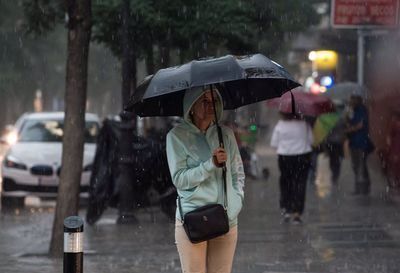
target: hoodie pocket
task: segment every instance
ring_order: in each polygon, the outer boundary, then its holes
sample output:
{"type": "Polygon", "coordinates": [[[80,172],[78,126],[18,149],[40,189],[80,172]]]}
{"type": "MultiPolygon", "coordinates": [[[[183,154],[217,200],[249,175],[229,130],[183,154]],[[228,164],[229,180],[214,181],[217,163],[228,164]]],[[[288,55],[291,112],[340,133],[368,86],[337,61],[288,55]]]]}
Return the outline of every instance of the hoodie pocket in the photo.
{"type": "Polygon", "coordinates": [[[195,190],[186,196],[185,201],[189,203],[194,206],[201,206],[212,203],[217,203],[218,201],[218,191],[216,183],[210,180],[207,180],[197,186],[195,190]]]}
{"type": "Polygon", "coordinates": [[[228,216],[230,221],[234,220],[239,214],[241,210],[243,205],[241,196],[234,190],[233,189],[233,193],[231,196],[228,201],[228,216]]]}
{"type": "Polygon", "coordinates": [[[187,190],[181,190],[180,189],[179,194],[183,199],[188,200],[195,194],[199,191],[199,189],[200,185],[198,186],[197,186],[187,190]]]}

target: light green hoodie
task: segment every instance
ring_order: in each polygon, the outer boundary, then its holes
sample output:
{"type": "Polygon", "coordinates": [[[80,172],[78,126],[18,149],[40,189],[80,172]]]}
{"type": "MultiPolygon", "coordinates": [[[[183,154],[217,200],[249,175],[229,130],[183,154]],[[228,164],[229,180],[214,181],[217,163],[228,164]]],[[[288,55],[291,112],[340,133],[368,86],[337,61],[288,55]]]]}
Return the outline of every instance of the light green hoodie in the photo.
{"type": "MultiPolygon", "coordinates": [[[[184,117],[182,122],[170,131],[167,135],[167,154],[169,167],[173,182],[181,199],[182,209],[184,214],[197,208],[209,204],[218,203],[223,204],[223,188],[222,169],[215,166],[212,160],[212,153],[219,145],[216,125],[211,125],[204,134],[193,124],[189,116],[189,112],[193,104],[204,92],[202,88],[196,88],[187,91],[184,100],[183,107],[184,117]]],[[[233,131],[227,127],[221,126],[225,148],[228,155],[226,164],[227,168],[227,189],[228,205],[227,209],[230,227],[237,225],[237,217],[242,207],[244,195],[243,190],[245,177],[244,175],[243,166],[239,151],[233,131]]],[[[216,101],[217,114],[219,120],[222,116],[223,110],[221,102],[222,100],[220,94],[218,93],[219,100],[216,101]]],[[[181,216],[177,207],[176,218],[181,220],[181,216]]]]}

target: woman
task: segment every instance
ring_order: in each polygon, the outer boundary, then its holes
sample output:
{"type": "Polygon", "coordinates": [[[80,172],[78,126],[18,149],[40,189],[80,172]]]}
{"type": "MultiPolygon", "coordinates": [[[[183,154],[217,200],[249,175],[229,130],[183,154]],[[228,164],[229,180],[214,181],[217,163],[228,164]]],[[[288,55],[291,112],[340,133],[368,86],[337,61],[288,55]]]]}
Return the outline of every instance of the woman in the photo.
{"type": "Polygon", "coordinates": [[[297,115],[281,113],[282,119],[278,122],[273,131],[271,142],[271,146],[277,149],[279,168],[281,173],[280,180],[280,206],[283,211],[284,218],[284,222],[288,222],[292,218],[294,224],[298,224],[302,223],[301,216],[304,210],[307,179],[311,161],[311,156],[313,137],[311,129],[306,121],[299,119],[297,115]]]}
{"type": "MultiPolygon", "coordinates": [[[[244,194],[243,192],[244,178],[243,166],[234,134],[228,127],[222,127],[222,131],[225,148],[220,148],[216,127],[214,123],[215,116],[212,101],[212,91],[201,88],[196,88],[187,91],[184,98],[183,106],[184,120],[167,134],[167,154],[169,167],[172,179],[180,197],[183,215],[201,206],[214,203],[223,203],[223,183],[221,166],[226,165],[227,169],[226,177],[228,206],[227,210],[230,229],[228,233],[214,239],[196,244],[192,244],[187,237],[181,221],[181,216],[177,208],[176,219],[175,237],[183,272],[210,272],[230,273],[237,241],[237,218],[242,206],[244,194]]],[[[215,98],[217,116],[218,120],[222,117],[223,110],[221,97],[217,90],[215,98]]]]}

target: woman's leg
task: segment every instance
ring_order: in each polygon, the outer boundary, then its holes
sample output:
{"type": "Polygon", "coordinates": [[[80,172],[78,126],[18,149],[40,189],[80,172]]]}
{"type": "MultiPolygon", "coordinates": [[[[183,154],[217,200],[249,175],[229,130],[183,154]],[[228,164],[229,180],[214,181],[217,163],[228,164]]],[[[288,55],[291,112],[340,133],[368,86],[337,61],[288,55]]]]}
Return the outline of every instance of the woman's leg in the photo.
{"type": "Polygon", "coordinates": [[[361,191],[362,194],[366,195],[370,193],[370,180],[369,173],[367,165],[368,154],[364,151],[362,153],[362,159],[361,166],[362,172],[361,170],[363,180],[361,191]]]}
{"type": "Polygon", "coordinates": [[[332,182],[333,184],[337,184],[338,180],[340,175],[341,161],[342,152],[340,151],[341,147],[341,145],[336,144],[332,143],[330,148],[329,151],[329,160],[330,166],[332,173],[332,182]]]}
{"type": "Polygon", "coordinates": [[[283,172],[286,178],[286,191],[285,195],[286,193],[287,212],[291,214],[295,212],[296,193],[297,189],[296,190],[297,184],[297,156],[285,156],[285,164],[283,170],[283,172]]]}
{"type": "Polygon", "coordinates": [[[290,208],[289,199],[289,193],[290,173],[290,164],[288,164],[288,157],[286,156],[279,155],[278,159],[278,163],[280,171],[280,181],[279,179],[280,187],[280,208],[284,210],[286,211],[284,212],[289,212],[290,208]]]}
{"type": "Polygon", "coordinates": [[[310,167],[311,161],[311,154],[307,154],[303,155],[298,155],[296,162],[293,167],[295,168],[296,172],[294,181],[294,185],[293,198],[293,211],[299,215],[303,214],[304,209],[306,194],[306,189],[308,173],[310,167]]]}
{"type": "Polygon", "coordinates": [[[237,239],[237,226],[231,228],[227,234],[218,237],[214,239],[208,241],[207,254],[207,273],[229,273],[231,272],[234,255],[236,247],[237,239]]]}
{"type": "Polygon", "coordinates": [[[360,194],[362,189],[363,183],[362,164],[362,150],[352,148],[351,151],[351,156],[352,166],[355,178],[355,188],[353,194],[360,194]]]}
{"type": "Polygon", "coordinates": [[[175,227],[175,238],[180,259],[182,271],[184,273],[206,273],[206,262],[207,246],[207,242],[203,242],[196,244],[191,243],[189,240],[181,222],[177,220],[175,227]]]}

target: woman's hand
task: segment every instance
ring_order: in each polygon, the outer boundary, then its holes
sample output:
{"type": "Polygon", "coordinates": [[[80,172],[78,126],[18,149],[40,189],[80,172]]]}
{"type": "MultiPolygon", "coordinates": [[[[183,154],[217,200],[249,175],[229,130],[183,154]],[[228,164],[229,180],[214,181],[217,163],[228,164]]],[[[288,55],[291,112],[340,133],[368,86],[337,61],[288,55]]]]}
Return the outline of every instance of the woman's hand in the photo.
{"type": "Polygon", "coordinates": [[[220,148],[216,148],[213,152],[213,162],[215,166],[219,167],[223,167],[225,162],[226,162],[227,158],[227,154],[224,149],[225,148],[218,147],[220,148]]]}

